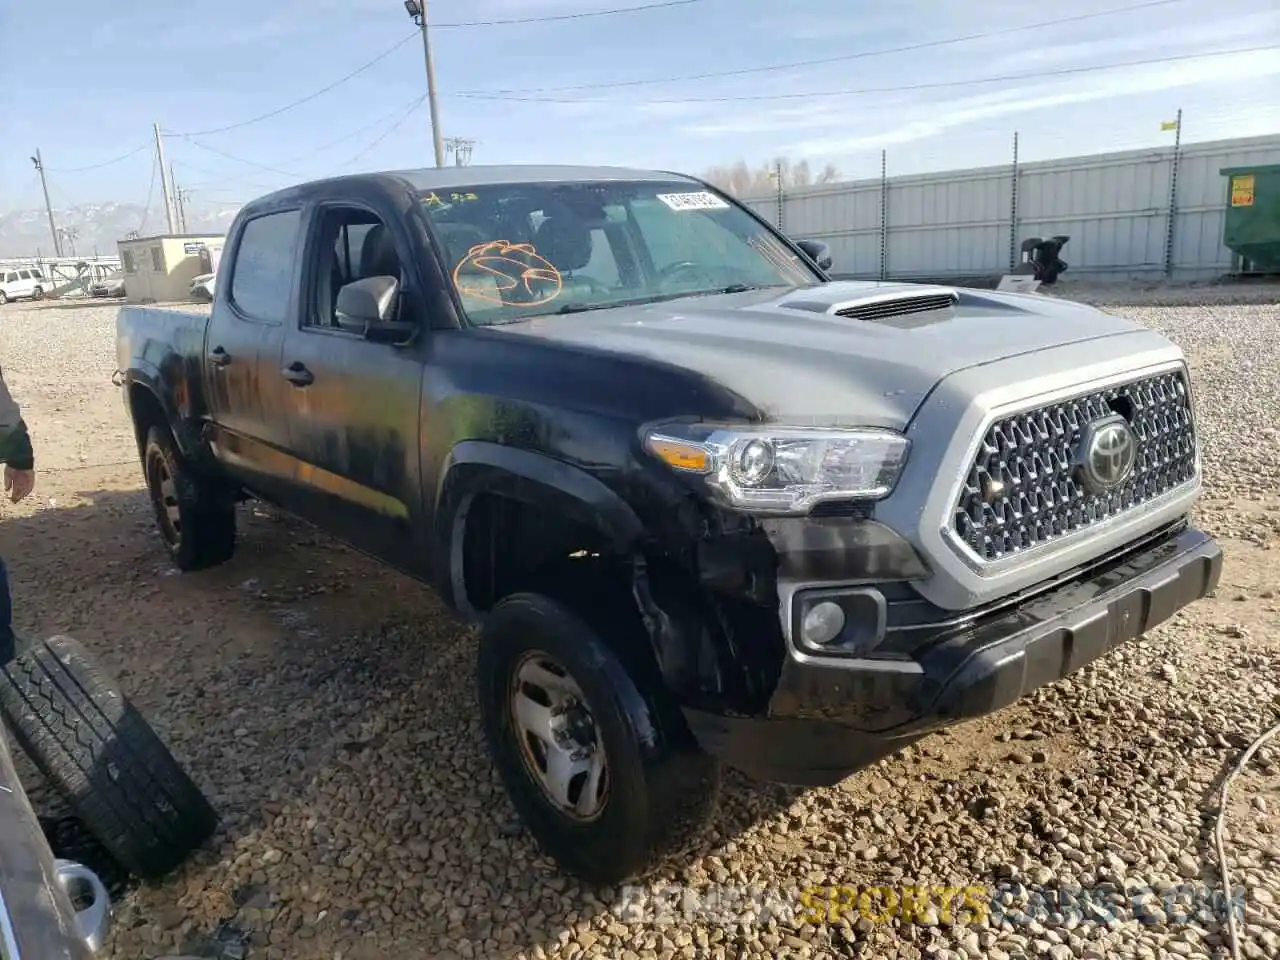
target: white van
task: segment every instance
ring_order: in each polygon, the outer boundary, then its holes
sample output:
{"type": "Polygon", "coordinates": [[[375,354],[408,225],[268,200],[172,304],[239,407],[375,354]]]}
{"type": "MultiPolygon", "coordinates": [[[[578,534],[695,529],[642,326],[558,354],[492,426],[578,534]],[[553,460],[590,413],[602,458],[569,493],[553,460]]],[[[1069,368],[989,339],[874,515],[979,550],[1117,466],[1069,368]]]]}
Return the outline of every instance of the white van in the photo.
{"type": "Polygon", "coordinates": [[[53,285],[38,267],[31,266],[18,268],[0,268],[0,304],[17,299],[28,298],[39,301],[53,285]]]}

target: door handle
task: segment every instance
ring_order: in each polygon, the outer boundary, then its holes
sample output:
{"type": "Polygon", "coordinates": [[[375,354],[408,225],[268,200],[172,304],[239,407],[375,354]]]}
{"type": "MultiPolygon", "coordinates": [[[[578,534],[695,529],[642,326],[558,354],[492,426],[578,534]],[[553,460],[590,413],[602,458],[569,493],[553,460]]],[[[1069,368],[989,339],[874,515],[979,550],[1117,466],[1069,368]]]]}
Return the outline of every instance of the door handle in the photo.
{"type": "Polygon", "coordinates": [[[216,366],[225,366],[231,362],[231,357],[222,346],[217,346],[212,351],[207,354],[208,361],[216,366]]]}
{"type": "Polygon", "coordinates": [[[282,371],[282,376],[287,380],[296,386],[307,386],[314,382],[314,375],[298,360],[286,367],[282,371]]]}

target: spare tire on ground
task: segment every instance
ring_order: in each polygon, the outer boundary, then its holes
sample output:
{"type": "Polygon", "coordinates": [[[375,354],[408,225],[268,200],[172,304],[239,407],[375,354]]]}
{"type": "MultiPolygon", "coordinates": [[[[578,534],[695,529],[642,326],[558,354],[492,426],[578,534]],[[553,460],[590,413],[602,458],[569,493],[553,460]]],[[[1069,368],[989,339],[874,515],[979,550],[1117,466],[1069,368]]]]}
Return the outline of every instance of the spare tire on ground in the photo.
{"type": "Polygon", "coordinates": [[[111,680],[99,670],[81,644],[69,636],[21,643],[19,655],[0,668],[0,711],[16,741],[37,768],[65,798],[75,815],[123,868],[143,879],[155,879],[169,873],[210,837],[217,825],[216,812],[154,731],[111,680]]]}

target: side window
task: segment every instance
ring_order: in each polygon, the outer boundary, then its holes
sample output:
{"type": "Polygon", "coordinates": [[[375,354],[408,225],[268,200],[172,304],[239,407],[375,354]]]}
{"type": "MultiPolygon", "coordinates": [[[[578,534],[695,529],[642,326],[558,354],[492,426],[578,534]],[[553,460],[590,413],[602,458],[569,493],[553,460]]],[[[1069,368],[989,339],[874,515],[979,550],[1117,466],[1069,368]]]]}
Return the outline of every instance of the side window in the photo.
{"type": "Polygon", "coordinates": [[[21,280],[30,280],[31,276],[30,271],[26,270],[18,270],[18,278],[21,280]]]}
{"type": "Polygon", "coordinates": [[[403,282],[402,264],[390,230],[376,215],[364,209],[333,207],[326,210],[308,256],[309,295],[302,319],[304,328],[333,330],[337,325],[335,311],[338,294],[343,286],[354,281],[381,276],[391,276],[403,282]]]}
{"type": "Polygon", "coordinates": [[[150,250],[152,266],[153,271],[158,272],[164,272],[164,263],[163,250],[161,246],[152,246],[150,250]]]}
{"type": "Polygon", "coordinates": [[[233,264],[230,294],[232,301],[240,312],[254,319],[268,321],[283,321],[288,307],[301,218],[299,211],[293,210],[256,217],[245,224],[233,264]]]}
{"type": "Polygon", "coordinates": [[[16,282],[18,278],[17,272],[10,272],[5,275],[5,282],[16,282]]]}
{"type": "Polygon", "coordinates": [[[132,250],[125,250],[121,252],[121,262],[125,273],[130,274],[135,273],[135,266],[132,250]]]}

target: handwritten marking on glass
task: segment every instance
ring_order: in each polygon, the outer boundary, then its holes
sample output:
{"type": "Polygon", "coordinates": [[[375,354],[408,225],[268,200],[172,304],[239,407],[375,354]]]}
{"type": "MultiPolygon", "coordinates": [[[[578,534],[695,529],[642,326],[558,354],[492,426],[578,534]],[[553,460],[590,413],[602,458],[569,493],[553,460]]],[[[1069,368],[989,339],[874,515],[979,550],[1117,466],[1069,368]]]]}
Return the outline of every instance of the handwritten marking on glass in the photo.
{"type": "Polygon", "coordinates": [[[513,244],[505,240],[495,240],[473,246],[456,265],[452,273],[454,283],[460,294],[502,305],[536,306],[556,300],[563,288],[562,276],[556,267],[538,254],[531,243],[513,244]]]}

